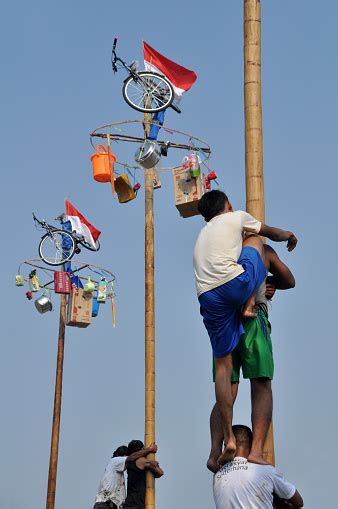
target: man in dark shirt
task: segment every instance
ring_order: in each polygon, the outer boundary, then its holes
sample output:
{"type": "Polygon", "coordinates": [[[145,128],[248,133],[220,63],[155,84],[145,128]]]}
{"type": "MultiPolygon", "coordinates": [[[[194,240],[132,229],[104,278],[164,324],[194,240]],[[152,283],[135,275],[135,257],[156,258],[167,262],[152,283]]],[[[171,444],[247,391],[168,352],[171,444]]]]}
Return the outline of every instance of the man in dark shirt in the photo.
{"type": "MultiPolygon", "coordinates": [[[[124,509],[145,509],[146,471],[148,470],[152,472],[155,478],[158,478],[162,476],[164,472],[160,467],[158,461],[149,461],[144,456],[134,461],[128,462],[127,467],[127,473],[128,477],[127,486],[127,497],[124,505],[124,509]]],[[[133,440],[128,445],[128,456],[144,449],[144,444],[139,440],[133,440]]]]}

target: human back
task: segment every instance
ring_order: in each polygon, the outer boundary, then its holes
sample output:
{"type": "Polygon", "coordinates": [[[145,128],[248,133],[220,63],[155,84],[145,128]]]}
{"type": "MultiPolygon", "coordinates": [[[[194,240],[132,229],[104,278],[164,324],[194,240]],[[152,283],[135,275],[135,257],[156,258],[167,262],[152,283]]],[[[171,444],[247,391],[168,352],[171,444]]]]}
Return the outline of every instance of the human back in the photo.
{"type": "Polygon", "coordinates": [[[197,294],[199,295],[204,292],[208,291],[230,281],[245,271],[238,261],[242,248],[242,235],[243,231],[258,233],[260,229],[261,223],[244,211],[230,211],[220,214],[212,218],[202,229],[199,234],[195,245],[194,254],[194,267],[195,273],[197,294]]]}
{"type": "Polygon", "coordinates": [[[270,465],[261,465],[248,462],[247,458],[235,456],[234,460],[227,463],[215,474],[213,486],[216,509],[272,509],[273,505],[273,493],[277,494],[282,499],[290,499],[295,493],[296,489],[292,484],[285,480],[281,473],[274,467],[270,465]]]}

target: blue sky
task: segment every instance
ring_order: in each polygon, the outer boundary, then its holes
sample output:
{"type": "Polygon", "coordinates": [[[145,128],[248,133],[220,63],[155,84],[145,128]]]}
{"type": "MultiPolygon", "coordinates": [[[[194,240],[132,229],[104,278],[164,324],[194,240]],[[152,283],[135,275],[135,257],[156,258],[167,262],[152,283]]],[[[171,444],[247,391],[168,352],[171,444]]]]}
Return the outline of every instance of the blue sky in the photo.
{"type": "MultiPolygon", "coordinates": [[[[100,477],[114,447],[134,438],[143,438],[144,366],[143,189],[132,203],[122,206],[112,199],[109,186],[95,183],[91,177],[89,133],[98,125],[116,120],[142,118],[125,104],[121,95],[122,73],[113,77],[110,68],[111,40],[119,34],[119,51],[126,60],[142,59],[141,42],[143,38],[159,51],[197,72],[198,82],[182,101],[183,115],[168,111],[166,125],[196,134],[212,144],[211,167],[218,172],[220,187],[226,191],[237,209],[245,206],[244,177],[242,2],[216,2],[209,8],[175,0],[161,8],[140,3],[46,2],[11,2],[2,7],[1,51],[2,55],[1,106],[3,238],[7,240],[3,255],[1,394],[0,508],[9,509],[45,507],[57,344],[58,302],[54,297],[55,312],[40,316],[13,282],[19,261],[36,257],[39,235],[32,224],[31,211],[51,221],[61,210],[66,196],[102,230],[102,250],[96,255],[81,253],[83,259],[111,269],[117,276],[117,327],[113,330],[107,307],[88,329],[66,329],[63,401],[56,508],[92,507],[100,477]]],[[[266,223],[294,230],[300,239],[296,251],[288,254],[283,244],[275,248],[296,275],[297,287],[274,298],[271,314],[275,360],[274,413],[277,464],[303,494],[307,509],[333,505],[334,494],[337,414],[335,373],[338,350],[334,322],[338,290],[334,253],[338,250],[336,213],[337,163],[337,129],[336,2],[326,1],[319,11],[317,1],[263,2],[263,110],[266,223]]],[[[171,174],[162,174],[162,189],[155,194],[156,237],[157,440],[159,445],[158,457],[167,475],[157,482],[157,506],[163,509],[178,507],[212,508],[212,477],[205,467],[209,447],[208,416],[214,400],[209,343],[199,315],[192,272],[192,252],[195,239],[203,224],[201,218],[181,219],[174,206],[171,174]]],[[[242,382],[234,421],[250,423],[249,385],[242,382]]],[[[113,148],[122,160],[133,162],[134,145],[120,144],[113,148]]]]}

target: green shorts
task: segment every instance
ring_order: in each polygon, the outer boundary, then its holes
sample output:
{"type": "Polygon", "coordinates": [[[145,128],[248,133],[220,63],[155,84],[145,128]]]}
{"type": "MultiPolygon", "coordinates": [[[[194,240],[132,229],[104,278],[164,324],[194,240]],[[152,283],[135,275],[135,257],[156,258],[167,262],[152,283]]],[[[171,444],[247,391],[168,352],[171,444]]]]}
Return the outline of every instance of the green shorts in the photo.
{"type": "MultiPolygon", "coordinates": [[[[262,309],[259,309],[257,318],[247,320],[243,323],[245,332],[241,337],[240,341],[237,347],[232,353],[233,368],[232,377],[232,383],[238,383],[240,378],[240,368],[242,368],[243,378],[247,379],[264,378],[273,379],[274,367],[272,345],[270,333],[271,327],[267,316],[262,309]]],[[[214,381],[215,379],[215,368],[214,370],[214,381]]]]}

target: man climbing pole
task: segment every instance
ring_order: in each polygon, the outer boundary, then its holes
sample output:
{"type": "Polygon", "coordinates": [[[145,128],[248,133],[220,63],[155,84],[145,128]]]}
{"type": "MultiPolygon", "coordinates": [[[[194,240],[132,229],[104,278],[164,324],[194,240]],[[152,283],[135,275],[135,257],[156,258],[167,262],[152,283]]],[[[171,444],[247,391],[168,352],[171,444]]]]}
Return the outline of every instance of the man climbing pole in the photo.
{"type": "MultiPolygon", "coordinates": [[[[271,246],[265,245],[264,250],[265,263],[267,272],[271,274],[261,285],[256,295],[256,305],[258,309],[257,317],[244,320],[243,324],[245,330],[236,349],[232,353],[233,368],[231,381],[234,401],[237,396],[241,367],[243,374],[243,378],[250,379],[251,389],[251,403],[252,411],[251,415],[253,436],[252,447],[247,461],[267,464],[263,455],[263,449],[272,417],[272,396],[271,381],[273,377],[274,367],[272,345],[270,334],[270,324],[268,320],[268,310],[267,301],[272,299],[276,289],[283,290],[295,287],[295,279],[289,268],[281,261],[277,254],[271,246]]],[[[222,418],[216,402],[213,408],[210,417],[211,449],[207,465],[208,469],[215,473],[220,469],[216,459],[222,454],[223,434],[222,418]]]]}
{"type": "Polygon", "coordinates": [[[298,241],[292,232],[268,226],[262,223],[244,211],[234,211],[225,193],[215,189],[203,195],[198,204],[198,210],[207,223],[198,236],[194,251],[194,264],[197,293],[204,324],[209,334],[216,366],[215,392],[217,401],[222,417],[225,448],[217,460],[219,466],[233,459],[236,451],[236,440],[232,430],[233,398],[231,385],[232,363],[231,353],[236,347],[244,330],[242,323],[241,309],[257,290],[266,277],[266,269],[264,263],[263,243],[258,234],[277,242],[286,241],[288,250],[292,252],[298,241]],[[242,240],[243,231],[255,234],[242,240]]]}

